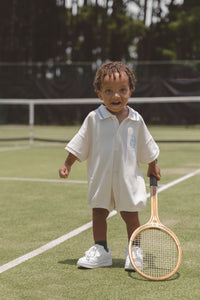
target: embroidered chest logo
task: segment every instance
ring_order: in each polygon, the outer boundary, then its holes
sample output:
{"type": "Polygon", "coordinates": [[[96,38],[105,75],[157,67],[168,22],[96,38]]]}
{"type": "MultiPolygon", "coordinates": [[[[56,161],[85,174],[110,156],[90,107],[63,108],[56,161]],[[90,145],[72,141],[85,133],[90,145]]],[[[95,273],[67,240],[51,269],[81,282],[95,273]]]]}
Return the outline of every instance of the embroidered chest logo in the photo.
{"type": "Polygon", "coordinates": [[[133,149],[134,148],[136,147],[136,137],[134,136],[133,135],[130,139],[130,145],[133,149]]]}

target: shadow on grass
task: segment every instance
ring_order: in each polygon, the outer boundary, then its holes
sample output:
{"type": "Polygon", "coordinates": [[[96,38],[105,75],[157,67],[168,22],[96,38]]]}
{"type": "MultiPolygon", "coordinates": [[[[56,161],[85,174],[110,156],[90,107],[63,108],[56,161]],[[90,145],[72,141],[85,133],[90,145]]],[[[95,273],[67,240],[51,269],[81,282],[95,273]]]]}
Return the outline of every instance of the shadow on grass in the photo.
{"type": "Polygon", "coordinates": [[[128,272],[128,277],[134,280],[142,281],[155,282],[161,282],[168,281],[166,282],[177,280],[180,278],[180,274],[181,273],[177,272],[170,278],[166,280],[159,280],[157,281],[153,280],[149,280],[141,276],[136,272],[128,272]]]}
{"type": "MultiPolygon", "coordinates": [[[[108,267],[109,268],[124,268],[125,260],[123,259],[113,259],[112,262],[113,262],[112,266],[108,267]]],[[[73,265],[77,265],[78,258],[76,259],[67,259],[62,261],[58,261],[59,264],[73,265]]],[[[79,268],[82,269],[86,269],[84,268],[79,268]]]]}
{"type": "MultiPolygon", "coordinates": [[[[145,278],[141,276],[136,272],[134,271],[129,271],[131,272],[127,272],[129,278],[133,279],[134,280],[141,281],[162,282],[160,281],[152,281],[145,278]]],[[[115,268],[122,269],[124,268],[125,260],[123,259],[113,259],[112,262],[113,262],[112,266],[106,267],[103,268],[115,268]]],[[[58,261],[59,264],[72,265],[77,266],[77,264],[78,258],[76,259],[67,259],[62,261],[58,261]]],[[[176,272],[172,277],[163,281],[171,281],[178,280],[180,277],[180,273],[178,272],[176,272]]],[[[78,269],[83,270],[93,270],[91,269],[81,267],[78,267],[78,269]]]]}
{"type": "Polygon", "coordinates": [[[79,259],[65,259],[67,260],[59,261],[58,262],[59,264],[74,265],[76,265],[78,260],[79,259]]]}

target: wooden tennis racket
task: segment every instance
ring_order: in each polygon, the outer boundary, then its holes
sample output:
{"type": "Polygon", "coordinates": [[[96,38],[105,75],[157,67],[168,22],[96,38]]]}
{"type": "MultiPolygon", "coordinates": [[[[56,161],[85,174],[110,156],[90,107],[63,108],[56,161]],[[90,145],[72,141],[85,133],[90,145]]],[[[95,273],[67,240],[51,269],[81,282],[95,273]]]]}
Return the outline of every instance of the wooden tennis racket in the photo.
{"type": "Polygon", "coordinates": [[[169,278],[175,274],[180,264],[181,260],[181,248],[178,239],[172,231],[166,227],[160,222],[158,217],[157,198],[157,180],[155,176],[151,175],[150,177],[151,211],[151,217],[148,223],[136,229],[133,233],[130,240],[129,245],[129,257],[134,269],[141,275],[146,278],[150,280],[165,280],[169,278]],[[139,252],[139,258],[137,252],[139,252]]]}

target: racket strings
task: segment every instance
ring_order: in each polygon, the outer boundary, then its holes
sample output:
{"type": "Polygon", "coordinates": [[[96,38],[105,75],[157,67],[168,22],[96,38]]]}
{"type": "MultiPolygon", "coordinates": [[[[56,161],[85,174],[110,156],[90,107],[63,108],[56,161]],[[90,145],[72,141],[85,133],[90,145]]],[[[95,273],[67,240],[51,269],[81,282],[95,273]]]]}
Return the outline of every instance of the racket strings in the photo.
{"type": "Polygon", "coordinates": [[[144,274],[148,275],[148,276],[157,278],[165,276],[170,273],[174,270],[177,264],[178,256],[178,252],[176,243],[172,237],[167,232],[154,228],[148,228],[148,230],[143,230],[134,238],[133,243],[134,245],[135,241],[139,241],[140,247],[142,251],[143,255],[143,266],[141,270],[144,274]]]}

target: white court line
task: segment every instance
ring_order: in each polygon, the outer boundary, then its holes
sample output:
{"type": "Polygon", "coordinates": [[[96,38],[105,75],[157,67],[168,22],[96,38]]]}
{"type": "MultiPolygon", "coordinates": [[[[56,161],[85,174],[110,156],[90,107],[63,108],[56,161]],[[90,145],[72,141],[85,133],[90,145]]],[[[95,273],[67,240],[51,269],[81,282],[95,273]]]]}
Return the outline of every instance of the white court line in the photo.
{"type": "Polygon", "coordinates": [[[30,146],[16,146],[14,147],[4,147],[0,148],[0,152],[11,151],[22,150],[26,149],[30,149],[30,146]]]}
{"type": "Polygon", "coordinates": [[[0,180],[9,181],[22,181],[39,182],[43,182],[60,183],[74,183],[87,184],[87,181],[76,180],[72,180],[66,179],[68,180],[60,179],[50,179],[34,178],[29,178],[13,177],[0,177],[0,180]]]}
{"type": "MultiPolygon", "coordinates": [[[[92,222],[90,222],[58,238],[37,249],[26,254],[1,266],[0,269],[0,273],[2,273],[26,261],[46,251],[51,249],[56,246],[69,239],[92,227],[92,222]]],[[[158,187],[158,192],[161,192],[177,184],[194,176],[199,173],[200,173],[200,169],[197,169],[197,170],[186,175],[163,186],[159,188],[158,187]]],[[[110,213],[109,217],[111,217],[117,214],[117,213],[118,212],[114,211],[110,213]]],[[[150,192],[147,196],[149,198],[150,196],[150,192]]]]}
{"type": "MultiPolygon", "coordinates": [[[[60,179],[50,179],[34,178],[29,178],[13,177],[0,177],[0,182],[1,180],[4,181],[23,181],[38,182],[61,183],[72,183],[85,184],[89,183],[86,181],[76,180],[72,180],[66,179],[68,180],[60,179]]],[[[146,184],[146,186],[149,186],[149,184],[146,184]]],[[[164,185],[159,185],[162,186],[164,185]]]]}

